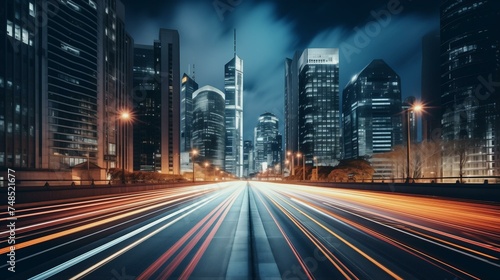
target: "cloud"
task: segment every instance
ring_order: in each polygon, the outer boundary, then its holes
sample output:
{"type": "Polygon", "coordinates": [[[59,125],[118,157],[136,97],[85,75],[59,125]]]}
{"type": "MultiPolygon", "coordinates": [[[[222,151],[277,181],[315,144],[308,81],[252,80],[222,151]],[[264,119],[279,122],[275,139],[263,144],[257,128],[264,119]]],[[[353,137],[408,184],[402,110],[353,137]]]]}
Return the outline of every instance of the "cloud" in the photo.
{"type": "Polygon", "coordinates": [[[239,1],[237,6],[223,12],[222,18],[213,5],[213,1],[184,1],[159,13],[158,17],[145,19],[133,24],[135,43],[150,44],[157,38],[159,27],[179,30],[181,45],[181,74],[188,71],[188,64],[196,64],[196,80],[200,86],[211,85],[224,91],[224,65],[233,58],[233,29],[237,28],[237,53],[244,61],[244,139],[253,139],[253,131],[259,115],[265,112],[277,114],[283,129],[284,79],[284,61],[286,57],[292,57],[295,51],[308,47],[340,48],[340,93],[350,78],[361,70],[374,59],[382,58],[401,76],[403,97],[409,95],[420,95],[421,38],[428,32],[439,27],[439,21],[433,18],[420,17],[407,11],[392,16],[387,24],[378,23],[369,11],[364,20],[354,28],[339,24],[334,25],[332,17],[332,27],[306,34],[299,34],[299,30],[311,30],[300,25],[305,23],[290,16],[280,16],[279,6],[272,2],[261,2],[239,1]],[[367,36],[368,42],[360,44],[360,32],[367,36]],[[346,46],[354,47],[351,54],[346,46]]]}
{"type": "Polygon", "coordinates": [[[341,28],[333,28],[328,30],[324,30],[311,40],[308,47],[331,47],[340,48],[339,55],[340,63],[340,91],[343,89],[351,77],[359,72],[374,59],[383,59],[400,75],[402,82],[402,93],[403,97],[410,95],[420,96],[421,66],[421,38],[429,32],[437,28],[435,20],[423,18],[417,16],[407,15],[405,16],[393,16],[386,26],[377,23],[373,18],[365,23],[348,30],[341,28]]]}
{"type": "Polygon", "coordinates": [[[275,18],[273,5],[269,4],[250,5],[245,3],[231,11],[224,14],[224,20],[221,20],[213,6],[200,3],[195,5],[186,3],[177,8],[173,24],[179,31],[181,42],[181,72],[187,72],[187,65],[195,63],[196,67],[196,80],[200,86],[209,84],[224,91],[224,65],[233,58],[233,28],[237,29],[237,54],[244,60],[244,139],[253,139],[253,130],[259,115],[265,112],[271,112],[277,115],[282,124],[283,120],[284,62],[285,56],[295,45],[293,41],[292,23],[275,18]]]}

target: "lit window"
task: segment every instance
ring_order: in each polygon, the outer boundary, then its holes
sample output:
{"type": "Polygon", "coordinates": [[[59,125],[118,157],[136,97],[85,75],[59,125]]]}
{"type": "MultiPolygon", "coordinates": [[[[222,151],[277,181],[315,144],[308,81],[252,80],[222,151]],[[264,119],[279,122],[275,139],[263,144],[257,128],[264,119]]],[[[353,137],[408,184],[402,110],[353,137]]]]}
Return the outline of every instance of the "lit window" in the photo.
{"type": "Polygon", "coordinates": [[[75,55],[79,56],[80,54],[80,50],[65,43],[61,43],[61,49],[62,49],[74,55],[75,55]]]}
{"type": "Polygon", "coordinates": [[[72,8],[72,9],[76,11],[80,11],[80,7],[77,4],[70,0],[67,1],[68,6],[72,8]]]}
{"type": "Polygon", "coordinates": [[[20,40],[21,40],[21,27],[17,25],[15,25],[15,36],[14,34],[15,39],[20,40]]]}
{"type": "Polygon", "coordinates": [[[29,5],[29,12],[30,16],[35,17],[35,9],[34,4],[30,2],[29,5]]]}
{"type": "Polygon", "coordinates": [[[8,35],[12,37],[13,35],[13,23],[11,21],[7,20],[7,35],[8,35]]]}
{"type": "Polygon", "coordinates": [[[108,154],[111,155],[116,155],[116,144],[113,143],[109,143],[108,146],[108,154]]]}
{"type": "Polygon", "coordinates": [[[27,30],[23,28],[22,31],[22,42],[26,44],[30,43],[29,42],[28,30],[27,30]]]}
{"type": "Polygon", "coordinates": [[[97,9],[97,6],[95,2],[91,0],[89,0],[89,4],[92,8],[97,9]]]}

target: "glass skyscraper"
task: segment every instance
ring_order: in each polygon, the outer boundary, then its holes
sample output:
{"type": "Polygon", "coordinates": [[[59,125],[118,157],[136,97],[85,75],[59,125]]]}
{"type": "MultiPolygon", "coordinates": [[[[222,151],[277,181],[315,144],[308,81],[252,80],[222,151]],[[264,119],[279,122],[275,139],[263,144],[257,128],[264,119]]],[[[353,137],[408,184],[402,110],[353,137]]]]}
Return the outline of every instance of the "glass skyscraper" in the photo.
{"type": "Polygon", "coordinates": [[[211,86],[204,86],[196,90],[192,95],[193,100],[192,143],[192,148],[198,150],[198,155],[194,160],[202,164],[206,162],[213,166],[221,168],[224,166],[225,154],[225,125],[224,121],[225,117],[225,96],[223,92],[218,89],[211,86]]]}
{"type": "Polygon", "coordinates": [[[360,72],[352,78],[343,91],[342,103],[344,159],[367,158],[374,164],[375,172],[374,177],[391,177],[391,164],[387,162],[379,162],[375,159],[371,159],[373,154],[390,152],[394,146],[402,144],[402,121],[401,84],[400,77],[381,59],[374,60],[360,72]]]}
{"type": "Polygon", "coordinates": [[[293,59],[287,58],[285,60],[285,99],[284,106],[285,124],[284,128],[285,142],[285,149],[290,152],[298,150],[298,81],[298,75],[297,62],[300,56],[300,52],[296,52],[293,59]]]}
{"type": "Polygon", "coordinates": [[[41,154],[42,167],[53,169],[64,169],[89,160],[96,162],[98,157],[99,119],[99,108],[98,103],[100,98],[98,85],[99,75],[99,25],[99,14],[98,9],[87,2],[69,4],[65,2],[59,6],[57,16],[49,17],[42,33],[46,34],[46,39],[41,41],[48,54],[40,58],[46,72],[42,73],[42,96],[41,101],[42,131],[42,141],[41,154]],[[86,22],[85,26],[79,23],[86,22]]]}
{"type": "Polygon", "coordinates": [[[443,176],[457,177],[461,175],[472,176],[487,176],[500,175],[500,96],[496,91],[500,77],[500,33],[497,28],[500,24],[500,2],[495,0],[473,0],[469,1],[445,0],[441,2],[441,24],[440,28],[441,48],[441,100],[443,111],[442,119],[443,159],[443,176]]]}
{"type": "Polygon", "coordinates": [[[73,172],[72,168],[80,164],[91,163],[98,171],[92,175],[92,179],[104,179],[105,171],[120,166],[121,159],[126,158],[125,169],[131,170],[132,156],[131,129],[125,135],[121,134],[117,116],[120,110],[131,107],[131,68],[133,39],[126,33],[124,23],[125,9],[121,1],[104,0],[100,1],[22,1],[8,0],[1,3],[0,24],[5,32],[0,32],[1,39],[6,43],[0,46],[0,107],[6,106],[5,111],[0,109],[0,165],[18,167],[20,179],[24,167],[29,168],[24,174],[28,178],[50,179],[54,180],[73,179],[82,175],[73,172]],[[121,154],[120,144],[120,138],[127,147],[121,154]]]}
{"type": "Polygon", "coordinates": [[[155,60],[153,46],[141,45],[135,45],[134,52],[133,82],[134,88],[134,112],[136,120],[133,124],[134,140],[134,170],[149,171],[154,171],[161,170],[160,154],[161,130],[160,110],[161,102],[161,98],[157,89],[155,69],[154,71],[155,60]]]}
{"type": "Polygon", "coordinates": [[[254,130],[254,157],[255,171],[260,172],[265,171],[269,168],[274,168],[277,164],[281,166],[281,136],[279,133],[279,119],[273,114],[268,112],[259,116],[258,122],[254,130]]]}
{"type": "Polygon", "coordinates": [[[179,34],[177,30],[165,29],[161,28],[159,34],[159,39],[154,42],[155,67],[157,87],[161,99],[160,112],[160,121],[161,143],[160,147],[161,159],[161,172],[165,174],[180,174],[180,78],[180,51],[179,34]]]}
{"type": "Polygon", "coordinates": [[[22,169],[32,169],[40,166],[40,150],[37,144],[40,140],[38,120],[40,107],[39,98],[40,91],[37,85],[39,80],[37,68],[39,67],[37,41],[34,35],[39,31],[35,29],[37,1],[27,1],[17,2],[13,0],[7,0],[0,3],[0,41],[0,167],[15,168],[18,172],[22,169]]]}
{"type": "Polygon", "coordinates": [[[225,66],[225,124],[226,128],[225,155],[225,171],[233,174],[238,177],[243,176],[243,60],[237,56],[235,51],[234,57],[225,66]]]}
{"type": "Polygon", "coordinates": [[[187,74],[184,74],[181,81],[181,121],[180,127],[181,131],[181,152],[188,152],[191,150],[192,132],[192,114],[193,110],[192,99],[192,94],[198,89],[198,85],[192,77],[187,74]]]}
{"type": "Polygon", "coordinates": [[[341,158],[341,143],[339,93],[339,53],[338,49],[332,48],[313,48],[304,50],[298,61],[298,145],[299,150],[305,157],[306,164],[313,164],[313,158],[316,157],[318,165],[329,166],[335,166],[341,158]]]}

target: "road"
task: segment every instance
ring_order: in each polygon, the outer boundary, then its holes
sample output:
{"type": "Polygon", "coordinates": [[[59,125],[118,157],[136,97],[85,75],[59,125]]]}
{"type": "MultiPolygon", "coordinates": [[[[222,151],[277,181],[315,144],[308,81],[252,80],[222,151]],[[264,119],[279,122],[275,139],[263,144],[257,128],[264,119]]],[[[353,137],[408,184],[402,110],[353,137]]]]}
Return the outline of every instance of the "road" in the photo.
{"type": "MultiPolygon", "coordinates": [[[[117,280],[140,279],[441,279],[500,279],[500,205],[389,193],[258,182],[233,181],[221,183],[71,200],[17,205],[15,225],[15,272],[9,271],[8,254],[13,255],[7,241],[10,230],[2,225],[0,251],[2,257],[0,279],[113,279],[117,280]]],[[[9,224],[11,218],[2,212],[1,224],[9,224]]]]}

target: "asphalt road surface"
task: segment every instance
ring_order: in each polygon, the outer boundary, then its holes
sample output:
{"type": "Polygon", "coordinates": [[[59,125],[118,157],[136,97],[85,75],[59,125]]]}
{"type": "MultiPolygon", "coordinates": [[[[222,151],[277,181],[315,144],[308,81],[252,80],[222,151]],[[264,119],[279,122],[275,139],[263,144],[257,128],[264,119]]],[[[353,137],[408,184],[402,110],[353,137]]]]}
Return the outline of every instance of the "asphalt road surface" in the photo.
{"type": "Polygon", "coordinates": [[[500,279],[500,205],[494,204],[368,191],[352,190],[259,182],[232,181],[220,183],[90,198],[17,205],[15,220],[5,211],[1,214],[0,242],[0,279],[111,279],[120,280],[143,279],[448,279],[500,279]]]}

